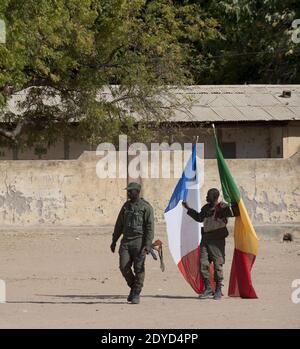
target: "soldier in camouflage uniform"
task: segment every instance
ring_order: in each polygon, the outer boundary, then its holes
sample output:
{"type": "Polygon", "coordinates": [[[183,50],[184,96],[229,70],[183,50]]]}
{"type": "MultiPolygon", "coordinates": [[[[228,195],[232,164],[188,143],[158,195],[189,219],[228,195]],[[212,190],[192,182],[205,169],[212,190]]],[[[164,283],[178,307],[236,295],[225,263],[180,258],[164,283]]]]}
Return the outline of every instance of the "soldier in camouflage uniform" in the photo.
{"type": "Polygon", "coordinates": [[[207,204],[203,206],[200,213],[189,207],[187,203],[183,201],[183,205],[187,210],[187,214],[195,220],[199,222],[203,222],[202,234],[202,238],[200,246],[200,272],[205,284],[205,288],[203,293],[199,297],[203,299],[212,298],[216,300],[222,299],[223,264],[225,263],[225,239],[228,235],[227,224],[227,218],[230,217],[238,216],[239,214],[238,206],[235,204],[229,205],[223,202],[218,202],[219,194],[218,189],[213,188],[208,191],[206,199],[207,200],[207,204]],[[215,294],[213,294],[210,283],[210,279],[209,266],[212,261],[214,265],[214,277],[216,284],[216,289],[215,294]]]}
{"type": "Polygon", "coordinates": [[[154,218],[152,206],[145,200],[139,197],[141,187],[139,183],[132,182],[127,186],[128,200],[122,207],[117,219],[112,237],[111,250],[114,254],[118,239],[123,234],[119,250],[119,266],[122,274],[131,290],[127,301],[137,305],[140,301],[140,293],[143,286],[145,275],[145,256],[149,253],[154,235],[154,218]]]}

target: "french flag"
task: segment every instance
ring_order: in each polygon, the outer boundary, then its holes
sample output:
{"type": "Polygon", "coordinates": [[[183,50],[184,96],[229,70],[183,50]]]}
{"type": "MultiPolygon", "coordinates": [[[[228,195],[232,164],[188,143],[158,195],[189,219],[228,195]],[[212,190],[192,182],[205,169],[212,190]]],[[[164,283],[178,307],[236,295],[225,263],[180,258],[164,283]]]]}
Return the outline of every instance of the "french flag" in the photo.
{"type": "Polygon", "coordinates": [[[187,215],[186,209],[182,205],[182,201],[186,201],[188,205],[199,212],[201,210],[200,191],[200,178],[197,164],[196,145],[193,145],[192,154],[188,161],[183,173],[175,188],[164,214],[166,224],[169,248],[171,254],[180,271],[188,283],[189,283],[196,293],[200,294],[203,290],[204,286],[203,281],[200,276],[200,253],[201,231],[202,223],[197,222],[187,215]]]}

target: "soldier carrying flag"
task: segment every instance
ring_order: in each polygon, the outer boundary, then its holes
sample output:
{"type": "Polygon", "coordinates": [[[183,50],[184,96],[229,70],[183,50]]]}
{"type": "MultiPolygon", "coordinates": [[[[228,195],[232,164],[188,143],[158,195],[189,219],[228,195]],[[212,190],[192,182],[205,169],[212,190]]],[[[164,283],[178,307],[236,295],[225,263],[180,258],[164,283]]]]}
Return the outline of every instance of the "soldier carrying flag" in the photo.
{"type": "Polygon", "coordinates": [[[223,266],[225,262],[225,239],[228,235],[228,231],[226,227],[227,223],[227,218],[240,215],[236,204],[230,205],[218,201],[220,193],[218,189],[214,188],[208,190],[206,198],[207,204],[203,206],[200,212],[190,208],[186,201],[182,202],[183,207],[187,208],[187,214],[198,222],[203,222],[202,233],[202,237],[200,247],[200,272],[205,284],[204,292],[199,295],[199,298],[204,299],[213,298],[218,301],[222,296],[223,266]],[[214,280],[216,283],[216,289],[214,294],[211,286],[209,270],[211,261],[213,262],[214,268],[214,280]]]}

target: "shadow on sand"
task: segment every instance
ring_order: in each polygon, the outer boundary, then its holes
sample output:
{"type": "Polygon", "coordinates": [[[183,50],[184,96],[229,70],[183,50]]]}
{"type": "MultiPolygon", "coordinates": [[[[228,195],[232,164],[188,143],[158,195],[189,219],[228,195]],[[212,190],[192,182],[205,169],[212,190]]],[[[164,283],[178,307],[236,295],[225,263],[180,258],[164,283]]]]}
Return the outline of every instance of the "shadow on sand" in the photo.
{"type": "MultiPolygon", "coordinates": [[[[66,301],[58,300],[52,301],[44,300],[46,301],[40,300],[33,301],[29,300],[11,301],[7,301],[8,304],[19,304],[17,303],[26,304],[92,304],[116,304],[118,305],[123,304],[127,304],[127,295],[53,295],[41,294],[36,296],[40,297],[57,298],[67,299],[66,301]]],[[[160,295],[142,295],[141,298],[147,298],[170,299],[196,299],[197,296],[193,297],[189,296],[188,297],[184,296],[160,295]]]]}

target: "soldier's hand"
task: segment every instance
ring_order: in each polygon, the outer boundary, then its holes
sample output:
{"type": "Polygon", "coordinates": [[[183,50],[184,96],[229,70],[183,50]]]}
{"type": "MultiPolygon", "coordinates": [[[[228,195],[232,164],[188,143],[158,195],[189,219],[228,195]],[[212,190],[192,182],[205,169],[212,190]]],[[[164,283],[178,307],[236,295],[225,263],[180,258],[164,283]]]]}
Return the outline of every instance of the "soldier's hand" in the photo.
{"type": "Polygon", "coordinates": [[[190,208],[187,203],[186,201],[182,201],[182,206],[187,209],[189,209],[190,208]]]}
{"type": "Polygon", "coordinates": [[[150,250],[150,247],[146,246],[145,245],[142,249],[142,250],[141,254],[144,255],[149,254],[150,250]]]}
{"type": "Polygon", "coordinates": [[[111,252],[114,253],[115,252],[116,244],[114,243],[113,242],[110,246],[111,252]]]}

